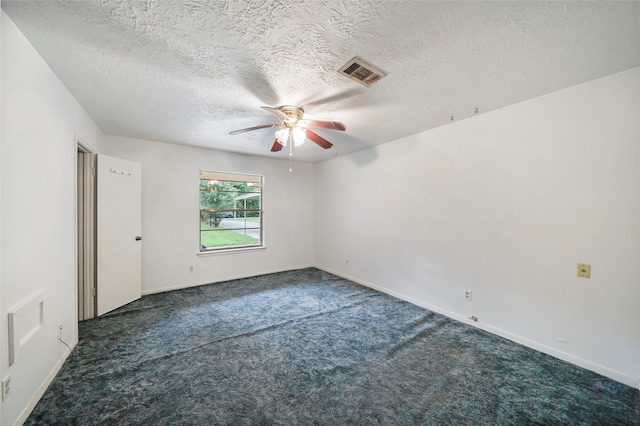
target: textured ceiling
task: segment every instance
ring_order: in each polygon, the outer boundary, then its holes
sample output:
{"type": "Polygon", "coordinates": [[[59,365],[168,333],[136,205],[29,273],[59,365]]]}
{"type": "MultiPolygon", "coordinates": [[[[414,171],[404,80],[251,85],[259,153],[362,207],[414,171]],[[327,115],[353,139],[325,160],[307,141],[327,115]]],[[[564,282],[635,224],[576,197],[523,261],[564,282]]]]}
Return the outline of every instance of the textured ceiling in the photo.
{"type": "Polygon", "coordinates": [[[304,106],[307,118],[343,121],[348,132],[317,131],[334,143],[334,148],[326,151],[309,142],[294,150],[295,160],[317,162],[450,123],[451,115],[457,120],[473,116],[476,108],[482,113],[640,65],[640,14],[638,1],[592,2],[495,2],[343,0],[315,1],[254,0],[234,1],[177,0],[141,1],[133,0],[51,1],[2,1],[2,7],[105,133],[247,153],[287,158],[287,150],[272,154],[273,129],[265,129],[229,137],[230,130],[275,122],[275,118],[258,107],[288,104],[304,106]],[[369,89],[335,72],[356,54],[389,74],[369,89]]]}

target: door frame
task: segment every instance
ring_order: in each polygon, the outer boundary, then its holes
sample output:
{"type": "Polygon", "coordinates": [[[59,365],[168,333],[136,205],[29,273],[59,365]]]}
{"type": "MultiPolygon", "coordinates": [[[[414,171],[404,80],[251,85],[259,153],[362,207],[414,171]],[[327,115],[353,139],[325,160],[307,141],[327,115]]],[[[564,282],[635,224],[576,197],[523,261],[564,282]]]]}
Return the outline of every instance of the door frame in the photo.
{"type": "Polygon", "coordinates": [[[76,138],[77,152],[77,182],[76,187],[77,191],[76,214],[77,251],[77,299],[78,321],[94,318],[96,311],[96,179],[95,175],[96,159],[96,154],[78,138],[76,138]]]}

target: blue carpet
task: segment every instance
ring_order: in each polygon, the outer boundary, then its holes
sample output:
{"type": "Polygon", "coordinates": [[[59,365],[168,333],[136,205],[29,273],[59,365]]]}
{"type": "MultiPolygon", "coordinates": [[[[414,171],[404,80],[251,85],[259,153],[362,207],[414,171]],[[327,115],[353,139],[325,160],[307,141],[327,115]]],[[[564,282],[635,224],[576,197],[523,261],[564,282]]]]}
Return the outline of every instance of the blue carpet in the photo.
{"type": "Polygon", "coordinates": [[[100,318],[81,322],[79,343],[25,424],[30,425],[541,425],[640,425],[640,398],[638,390],[499,337],[313,268],[309,268],[147,296],[100,318]]]}

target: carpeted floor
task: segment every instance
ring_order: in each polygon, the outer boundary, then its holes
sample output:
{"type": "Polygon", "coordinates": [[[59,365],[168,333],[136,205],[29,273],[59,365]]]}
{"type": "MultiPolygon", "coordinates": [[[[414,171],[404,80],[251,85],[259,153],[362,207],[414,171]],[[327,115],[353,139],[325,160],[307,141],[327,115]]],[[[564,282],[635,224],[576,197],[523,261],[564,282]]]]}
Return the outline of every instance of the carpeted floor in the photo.
{"type": "Polygon", "coordinates": [[[469,326],[316,269],[310,268],[147,296],[105,316],[80,323],[80,342],[25,424],[32,425],[57,424],[72,425],[550,425],[640,425],[640,398],[638,390],[469,326]]]}

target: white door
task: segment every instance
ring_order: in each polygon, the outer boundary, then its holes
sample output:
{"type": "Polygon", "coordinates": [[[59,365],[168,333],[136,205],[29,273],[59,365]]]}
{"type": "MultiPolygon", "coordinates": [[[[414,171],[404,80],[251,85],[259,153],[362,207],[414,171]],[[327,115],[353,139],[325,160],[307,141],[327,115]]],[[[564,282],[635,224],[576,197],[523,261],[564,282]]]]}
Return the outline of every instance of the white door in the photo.
{"type": "Polygon", "coordinates": [[[126,304],[141,297],[141,164],[100,154],[97,158],[97,239],[97,315],[101,315],[126,304]]]}

